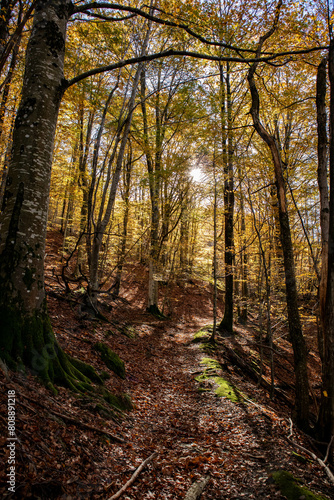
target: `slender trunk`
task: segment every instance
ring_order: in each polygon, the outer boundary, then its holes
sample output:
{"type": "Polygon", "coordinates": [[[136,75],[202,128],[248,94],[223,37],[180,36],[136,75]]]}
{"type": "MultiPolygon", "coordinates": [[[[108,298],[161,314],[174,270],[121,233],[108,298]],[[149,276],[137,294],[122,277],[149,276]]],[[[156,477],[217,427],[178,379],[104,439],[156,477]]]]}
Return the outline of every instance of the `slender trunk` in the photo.
{"type": "Polygon", "coordinates": [[[320,197],[320,216],[321,238],[322,247],[321,252],[321,276],[319,288],[319,299],[320,321],[320,326],[318,334],[318,343],[319,353],[322,360],[324,356],[324,344],[323,333],[325,317],[325,309],[328,271],[328,249],[329,227],[329,197],[327,176],[328,154],[327,145],[328,141],[327,134],[326,92],[326,72],[327,60],[325,57],[318,67],[317,78],[316,100],[317,110],[318,144],[318,182],[320,197]]]}
{"type": "Polygon", "coordinates": [[[5,116],[7,106],[7,102],[10,88],[14,72],[17,62],[17,58],[20,46],[21,36],[14,48],[12,55],[11,61],[7,75],[3,84],[3,88],[1,101],[0,108],[0,140],[3,132],[3,127],[5,116]]]}
{"type": "Polygon", "coordinates": [[[4,53],[9,36],[9,29],[10,21],[13,15],[13,11],[14,7],[18,0],[2,0],[1,5],[0,28],[0,57],[4,53]]]}
{"type": "Polygon", "coordinates": [[[215,157],[214,159],[213,166],[214,188],[214,203],[213,210],[214,208],[213,219],[214,226],[213,231],[213,329],[212,334],[210,340],[211,342],[215,342],[216,333],[217,325],[217,184],[215,166],[215,157]]]}
{"type": "Polygon", "coordinates": [[[123,228],[121,240],[120,249],[115,280],[114,287],[113,296],[114,298],[118,297],[120,288],[122,273],[126,252],[126,248],[128,228],[129,215],[130,205],[129,201],[130,195],[130,189],[132,166],[132,159],[131,148],[126,162],[125,173],[123,182],[124,186],[124,204],[125,204],[123,220],[123,228]]]}
{"type": "Polygon", "coordinates": [[[12,141],[15,119],[15,115],[13,115],[11,124],[10,129],[9,137],[6,149],[3,167],[2,176],[1,174],[0,193],[0,206],[1,208],[4,200],[4,195],[6,187],[8,171],[8,167],[10,163],[12,146],[12,141]]]}
{"type": "MultiPolygon", "coordinates": [[[[260,254],[260,262],[262,262],[265,279],[266,293],[266,309],[267,325],[266,340],[269,344],[271,373],[271,388],[270,395],[273,399],[275,386],[274,381],[274,370],[273,347],[273,342],[271,322],[271,281],[270,270],[271,258],[269,253],[269,262],[267,265],[267,261],[260,231],[258,227],[252,201],[249,183],[248,188],[249,203],[253,217],[253,221],[259,244],[260,254]]],[[[261,326],[260,324],[260,353],[261,361],[263,358],[263,349],[262,342],[263,344],[262,327],[262,296],[260,296],[261,326]]],[[[262,360],[261,363],[261,373],[260,378],[262,375],[262,360]]],[[[261,273],[261,282],[262,280],[262,271],[261,273]]]]}
{"type": "Polygon", "coordinates": [[[240,254],[241,262],[241,302],[239,316],[238,320],[243,324],[247,324],[248,307],[247,309],[248,295],[248,261],[247,248],[246,225],[245,220],[244,197],[242,187],[240,165],[238,168],[238,174],[240,186],[240,201],[241,223],[241,256],[240,254]]]}
{"type": "Polygon", "coordinates": [[[223,135],[223,149],[225,149],[225,155],[223,152],[224,166],[224,210],[225,232],[225,303],[224,316],[218,328],[219,331],[233,332],[233,308],[234,302],[233,298],[234,278],[234,271],[233,267],[234,261],[234,187],[233,160],[233,147],[232,124],[232,106],[230,82],[230,73],[229,64],[227,63],[226,75],[225,80],[221,66],[220,75],[220,83],[222,91],[222,113],[223,135]],[[225,116],[225,84],[224,79],[226,82],[226,96],[227,118],[227,128],[225,125],[226,121],[225,116]]]}
{"type": "MultiPolygon", "coordinates": [[[[298,301],[294,259],[288,211],[287,206],[285,182],[283,175],[282,161],[277,144],[274,137],[265,129],[260,120],[259,113],[260,101],[254,77],[258,63],[253,63],[248,72],[248,81],[252,100],[251,111],[254,127],[257,132],[270,149],[273,161],[278,201],[280,228],[280,235],[283,251],[287,306],[290,337],[294,354],[294,365],[296,381],[295,409],[296,413],[295,417],[298,426],[304,429],[308,429],[309,425],[309,388],[307,366],[307,350],[305,340],[303,336],[298,306],[298,301]]],[[[276,14],[274,28],[261,38],[258,46],[257,55],[260,55],[264,41],[273,33],[278,20],[279,8],[276,14]]]]}
{"type": "MultiPolygon", "coordinates": [[[[102,212],[100,209],[100,215],[94,232],[90,260],[90,273],[89,294],[94,306],[97,306],[97,294],[99,286],[99,257],[104,234],[108,225],[115,202],[123,161],[125,150],[129,135],[137,90],[140,76],[142,69],[142,64],[139,63],[135,76],[128,107],[128,114],[124,125],[122,139],[121,137],[119,148],[117,155],[116,164],[110,188],[108,202],[103,217],[102,216],[102,212]]],[[[145,42],[145,49],[148,42],[148,33],[145,42]]]]}
{"type": "Polygon", "coordinates": [[[156,128],[155,147],[156,151],[153,159],[149,142],[148,123],[146,105],[146,83],[145,74],[143,71],[141,81],[141,106],[143,118],[144,134],[144,143],[147,166],[149,177],[149,184],[151,207],[151,222],[150,245],[149,270],[148,297],[148,311],[159,314],[158,301],[158,283],[155,278],[159,249],[159,230],[160,214],[159,205],[161,157],[161,126],[159,104],[159,89],[157,93],[155,109],[156,115],[156,128]]]}
{"type": "MultiPolygon", "coordinates": [[[[322,370],[322,385],[321,400],[318,424],[318,431],[322,440],[329,441],[334,434],[334,232],[329,230],[328,253],[328,267],[326,297],[324,308],[324,321],[323,325],[324,345],[324,352],[322,370]]],[[[329,167],[330,172],[329,181],[330,190],[329,199],[329,228],[334,227],[334,41],[332,38],[330,42],[328,70],[329,70],[330,94],[330,127],[329,150],[329,167]]]]}

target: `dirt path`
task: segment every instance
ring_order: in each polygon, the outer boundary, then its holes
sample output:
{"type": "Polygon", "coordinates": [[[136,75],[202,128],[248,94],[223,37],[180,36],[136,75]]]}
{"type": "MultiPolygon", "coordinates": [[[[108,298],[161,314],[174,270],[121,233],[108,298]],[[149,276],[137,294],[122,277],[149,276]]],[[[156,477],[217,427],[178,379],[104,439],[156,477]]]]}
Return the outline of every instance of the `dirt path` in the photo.
{"type": "MultiPolygon", "coordinates": [[[[159,452],[156,459],[125,494],[124,499],[182,499],[193,481],[209,474],[211,478],[202,496],[203,500],[214,499],[262,499],[283,498],[272,483],[269,471],[280,469],[293,469],[292,451],[285,439],[288,433],[287,421],[279,418],[275,413],[253,404],[234,403],[227,399],[218,397],[212,392],[199,393],[195,376],[201,369],[200,362],[204,355],[197,344],[190,344],[194,331],[182,325],[178,328],[166,327],[163,322],[140,327],[140,337],[127,344],[125,356],[128,366],[129,389],[136,407],[125,424],[122,433],[127,436],[128,447],[121,446],[113,448],[112,469],[117,473],[109,480],[113,483],[110,491],[115,492],[128,479],[135,468],[154,451],[159,452]]],[[[310,487],[315,482],[314,469],[305,465],[305,478],[310,487]]]]}

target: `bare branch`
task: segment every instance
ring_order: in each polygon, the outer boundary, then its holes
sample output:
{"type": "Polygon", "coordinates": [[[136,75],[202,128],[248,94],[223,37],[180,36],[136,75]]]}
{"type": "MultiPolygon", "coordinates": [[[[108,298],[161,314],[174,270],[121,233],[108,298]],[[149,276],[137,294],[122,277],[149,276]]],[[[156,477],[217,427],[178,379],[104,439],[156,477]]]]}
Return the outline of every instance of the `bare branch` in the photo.
{"type": "Polygon", "coordinates": [[[241,52],[254,53],[257,51],[250,49],[244,49],[228,44],[221,42],[211,41],[200,35],[195,32],[185,24],[162,19],[146,12],[141,9],[134,7],[126,6],[118,4],[105,2],[93,2],[80,6],[73,8],[73,14],[80,13],[78,12],[84,13],[93,9],[107,9],[125,11],[130,12],[145,18],[154,22],[160,24],[168,26],[175,27],[182,29],[190,35],[195,38],[208,45],[222,47],[232,50],[236,52],[241,52]]]}
{"type": "Polygon", "coordinates": [[[244,64],[247,63],[253,65],[262,62],[267,63],[279,57],[285,56],[293,54],[293,55],[309,53],[316,51],[323,50],[325,47],[313,47],[313,48],[297,51],[279,53],[263,57],[248,58],[227,56],[217,56],[196,52],[170,49],[152,54],[135,57],[112,64],[95,68],[64,82],[64,91],[71,86],[88,77],[98,74],[110,71],[127,66],[143,62],[148,62],[154,60],[173,56],[186,57],[193,57],[191,58],[222,62],[236,62],[244,64]]]}
{"type": "Polygon", "coordinates": [[[137,468],[135,472],[127,483],[116,493],[107,499],[110,500],[115,500],[121,497],[128,487],[132,485],[138,476],[145,467],[150,462],[157,456],[157,452],[154,452],[153,454],[149,456],[146,460],[143,461],[141,465],[137,468]]]}

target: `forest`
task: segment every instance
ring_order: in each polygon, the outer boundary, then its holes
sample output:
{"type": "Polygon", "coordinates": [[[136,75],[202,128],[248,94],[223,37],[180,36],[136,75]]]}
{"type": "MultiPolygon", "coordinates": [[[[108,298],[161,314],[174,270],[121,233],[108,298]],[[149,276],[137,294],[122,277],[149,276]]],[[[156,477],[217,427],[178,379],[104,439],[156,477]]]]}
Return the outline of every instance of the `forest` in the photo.
{"type": "Polygon", "coordinates": [[[112,2],[80,0],[1,0],[0,29],[0,449],[2,464],[0,491],[2,498],[71,499],[190,499],[334,499],[334,4],[328,0],[168,0],[112,2]]]}

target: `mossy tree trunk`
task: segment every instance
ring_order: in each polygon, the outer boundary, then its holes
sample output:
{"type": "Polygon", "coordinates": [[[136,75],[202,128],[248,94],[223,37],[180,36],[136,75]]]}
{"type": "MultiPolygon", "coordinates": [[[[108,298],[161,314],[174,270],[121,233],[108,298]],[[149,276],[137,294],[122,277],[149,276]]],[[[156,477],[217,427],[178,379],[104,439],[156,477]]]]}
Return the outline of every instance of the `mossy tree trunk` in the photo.
{"type": "Polygon", "coordinates": [[[33,27],[27,49],[21,101],[14,126],[12,156],[10,162],[0,218],[1,228],[0,255],[0,357],[12,368],[25,365],[52,387],[54,383],[64,384],[74,389],[88,389],[90,379],[100,380],[92,368],[69,357],[60,349],[54,336],[47,311],[44,284],[44,266],[46,231],[53,146],[59,106],[63,90],[63,70],[66,28],[72,4],[67,0],[53,0],[46,2],[39,0],[36,5],[33,27]]]}

